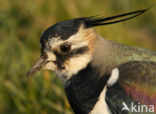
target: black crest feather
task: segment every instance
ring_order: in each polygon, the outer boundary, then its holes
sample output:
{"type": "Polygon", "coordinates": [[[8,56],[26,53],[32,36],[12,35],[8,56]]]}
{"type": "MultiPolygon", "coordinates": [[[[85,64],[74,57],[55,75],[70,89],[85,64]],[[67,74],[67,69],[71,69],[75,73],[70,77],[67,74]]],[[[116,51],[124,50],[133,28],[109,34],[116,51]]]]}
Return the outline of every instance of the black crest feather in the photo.
{"type": "Polygon", "coordinates": [[[139,10],[131,12],[118,15],[109,17],[104,17],[106,18],[102,17],[94,16],[91,17],[81,18],[86,28],[97,26],[106,25],[117,23],[131,19],[140,15],[147,11],[149,8],[147,9],[139,10]]]}

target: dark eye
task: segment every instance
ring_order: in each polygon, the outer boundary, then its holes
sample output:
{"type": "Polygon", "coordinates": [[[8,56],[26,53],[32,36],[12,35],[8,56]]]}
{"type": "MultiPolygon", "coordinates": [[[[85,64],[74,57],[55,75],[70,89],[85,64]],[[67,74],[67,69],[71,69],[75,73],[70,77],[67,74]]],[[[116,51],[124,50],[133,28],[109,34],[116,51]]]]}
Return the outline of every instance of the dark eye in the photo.
{"type": "Polygon", "coordinates": [[[69,52],[71,48],[71,45],[69,44],[64,44],[60,46],[60,50],[65,53],[69,52]]]}

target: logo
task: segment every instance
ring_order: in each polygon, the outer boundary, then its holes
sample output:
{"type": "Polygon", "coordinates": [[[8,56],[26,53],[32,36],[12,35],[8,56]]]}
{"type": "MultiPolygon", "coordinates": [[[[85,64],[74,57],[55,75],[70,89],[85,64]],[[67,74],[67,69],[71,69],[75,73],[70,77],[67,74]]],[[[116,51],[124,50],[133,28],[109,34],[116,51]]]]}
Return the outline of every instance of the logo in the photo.
{"type": "Polygon", "coordinates": [[[143,105],[139,103],[138,104],[134,104],[132,101],[129,107],[127,105],[125,102],[122,102],[123,108],[122,107],[121,112],[125,111],[134,112],[154,112],[154,105],[143,105]]]}

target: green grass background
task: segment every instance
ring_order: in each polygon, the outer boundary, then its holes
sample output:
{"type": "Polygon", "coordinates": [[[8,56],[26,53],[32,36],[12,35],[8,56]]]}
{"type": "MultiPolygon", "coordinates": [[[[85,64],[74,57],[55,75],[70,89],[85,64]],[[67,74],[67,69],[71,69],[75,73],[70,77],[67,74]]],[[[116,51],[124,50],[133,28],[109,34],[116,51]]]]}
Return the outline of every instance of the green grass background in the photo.
{"type": "MultiPolygon", "coordinates": [[[[64,92],[63,87],[52,71],[43,71],[39,72],[29,79],[25,77],[26,73],[40,56],[40,47],[39,40],[42,33],[46,28],[50,26],[59,21],[60,21],[77,17],[91,16],[93,15],[110,16],[118,14],[136,10],[146,8],[156,3],[155,0],[0,0],[0,114],[71,114],[72,112],[69,106],[64,92]]],[[[102,27],[97,27],[96,29],[98,33],[102,34],[105,38],[125,44],[137,46],[154,50],[156,50],[156,6],[153,6],[150,10],[143,15],[136,18],[132,20],[118,24],[102,27]]]]}

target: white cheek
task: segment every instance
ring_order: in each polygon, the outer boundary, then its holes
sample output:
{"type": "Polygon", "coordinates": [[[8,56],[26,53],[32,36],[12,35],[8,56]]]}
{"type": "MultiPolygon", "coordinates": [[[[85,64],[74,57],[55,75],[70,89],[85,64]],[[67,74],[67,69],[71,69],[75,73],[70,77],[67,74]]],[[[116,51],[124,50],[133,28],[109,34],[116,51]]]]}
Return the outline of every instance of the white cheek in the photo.
{"type": "Polygon", "coordinates": [[[48,52],[46,53],[48,57],[47,60],[54,61],[56,60],[56,55],[55,57],[54,53],[50,52],[48,52]]]}
{"type": "Polygon", "coordinates": [[[46,64],[44,68],[44,69],[51,70],[55,71],[56,69],[56,65],[52,62],[50,62],[46,64]]]}
{"type": "Polygon", "coordinates": [[[91,58],[90,54],[83,54],[85,55],[81,55],[76,57],[70,58],[67,64],[65,64],[66,68],[67,69],[63,72],[68,75],[68,79],[73,75],[77,74],[78,72],[86,67],[91,60],[91,58]]]}

